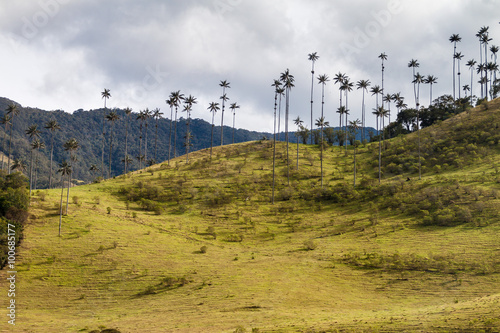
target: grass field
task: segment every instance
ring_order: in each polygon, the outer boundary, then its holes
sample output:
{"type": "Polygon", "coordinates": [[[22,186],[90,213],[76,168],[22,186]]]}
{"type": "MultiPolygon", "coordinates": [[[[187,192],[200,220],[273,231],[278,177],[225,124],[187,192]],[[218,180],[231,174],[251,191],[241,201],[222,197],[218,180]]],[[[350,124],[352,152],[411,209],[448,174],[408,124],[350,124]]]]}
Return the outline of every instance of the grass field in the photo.
{"type": "MultiPolygon", "coordinates": [[[[95,184],[71,188],[68,215],[63,217],[62,236],[58,237],[60,189],[37,191],[32,200],[31,215],[18,256],[18,314],[16,327],[7,327],[5,316],[0,326],[14,332],[89,332],[113,327],[122,332],[333,332],[340,331],[395,332],[406,331],[429,332],[494,332],[500,330],[500,157],[498,143],[486,140],[471,152],[466,148],[452,157],[461,164],[441,167],[425,163],[422,181],[415,172],[415,157],[407,171],[403,163],[394,165],[404,171],[397,175],[385,164],[382,185],[378,185],[377,159],[378,142],[358,148],[357,189],[353,188],[353,149],[346,155],[340,147],[328,147],[324,154],[324,189],[320,185],[319,147],[300,145],[299,150],[299,167],[296,171],[296,145],[290,145],[290,183],[288,187],[285,144],[281,142],[277,148],[276,203],[271,205],[272,163],[272,142],[253,142],[216,148],[211,162],[208,150],[191,153],[189,165],[184,156],[148,169],[95,184]]],[[[487,110],[479,108],[422,131],[423,145],[450,137],[457,126],[500,123],[498,101],[493,101],[487,110]]],[[[417,135],[389,140],[383,158],[403,145],[410,147],[417,135]]],[[[427,160],[450,158],[450,152],[429,153],[427,160]]],[[[0,273],[3,282],[6,277],[5,270],[0,273]]]]}

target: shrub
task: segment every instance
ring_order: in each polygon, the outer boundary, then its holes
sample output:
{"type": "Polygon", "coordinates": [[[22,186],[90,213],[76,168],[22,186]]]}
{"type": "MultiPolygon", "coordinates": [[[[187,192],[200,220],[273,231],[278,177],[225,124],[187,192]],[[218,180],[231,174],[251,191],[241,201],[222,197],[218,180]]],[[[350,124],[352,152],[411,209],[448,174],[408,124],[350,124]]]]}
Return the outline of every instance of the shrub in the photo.
{"type": "Polygon", "coordinates": [[[317,247],[316,242],[315,244],[314,240],[308,240],[304,242],[304,246],[307,251],[311,251],[316,249],[317,247]]]}
{"type": "Polygon", "coordinates": [[[107,214],[111,214],[112,208],[111,207],[107,207],[107,214]]]}
{"type": "Polygon", "coordinates": [[[207,251],[207,246],[202,246],[200,249],[200,253],[205,254],[207,251]]]}

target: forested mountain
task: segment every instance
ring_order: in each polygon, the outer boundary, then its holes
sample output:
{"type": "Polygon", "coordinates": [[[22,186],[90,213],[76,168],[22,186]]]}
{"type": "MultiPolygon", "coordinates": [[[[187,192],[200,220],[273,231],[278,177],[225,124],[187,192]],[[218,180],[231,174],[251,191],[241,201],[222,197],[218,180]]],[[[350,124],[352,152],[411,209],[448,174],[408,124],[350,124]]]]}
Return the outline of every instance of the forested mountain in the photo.
{"type": "MultiPolygon", "coordinates": [[[[27,174],[29,170],[31,142],[25,131],[34,124],[40,132],[40,139],[45,145],[34,158],[39,157],[36,188],[47,188],[49,181],[50,151],[51,145],[51,131],[45,128],[48,122],[54,120],[60,125],[60,130],[54,131],[54,170],[57,170],[57,165],[64,160],[69,160],[69,154],[64,148],[64,143],[73,138],[81,145],[74,154],[77,160],[73,165],[73,181],[78,184],[91,181],[104,173],[104,178],[108,177],[111,128],[113,132],[112,163],[111,176],[117,176],[124,172],[125,142],[128,125],[128,154],[132,159],[128,170],[135,170],[139,168],[138,157],[141,151],[146,158],[141,167],[147,166],[147,161],[155,157],[155,142],[157,137],[156,161],[160,162],[168,160],[171,119],[160,118],[156,124],[156,119],[150,118],[145,123],[137,119],[138,113],[133,112],[127,116],[124,110],[115,110],[119,119],[113,123],[105,118],[112,110],[103,108],[89,111],[79,110],[71,114],[60,110],[46,111],[35,108],[23,107],[19,104],[6,98],[0,98],[0,118],[5,115],[9,106],[14,103],[18,108],[20,113],[14,116],[12,135],[12,159],[23,159],[27,166],[27,174]],[[105,136],[104,149],[104,168],[102,168],[102,141],[103,123],[105,136]],[[89,169],[95,164],[100,170],[93,172],[89,169]],[[141,127],[142,129],[142,150],[140,146],[141,127]],[[145,152],[147,138],[147,155],[145,152]]],[[[211,124],[201,119],[191,119],[189,128],[192,135],[190,151],[194,151],[209,148],[211,144],[211,124]]],[[[179,118],[177,125],[176,138],[171,137],[171,158],[174,158],[174,149],[177,156],[185,154],[186,118],[179,118]]],[[[272,133],[267,133],[236,129],[234,136],[234,143],[259,140],[264,137],[272,138],[272,133]]],[[[10,126],[5,133],[5,125],[1,125],[0,136],[1,141],[0,149],[7,157],[9,148],[10,126]]],[[[224,144],[232,143],[233,129],[224,125],[224,144]]],[[[220,126],[214,126],[214,146],[220,145],[220,126]]],[[[290,142],[297,142],[294,133],[290,133],[290,142]]],[[[56,174],[53,184],[57,184],[61,178],[56,174]]],[[[174,133],[175,121],[171,125],[174,133]]],[[[374,128],[367,131],[375,133],[374,128]]],[[[284,139],[283,133],[280,139],[284,139]]]]}

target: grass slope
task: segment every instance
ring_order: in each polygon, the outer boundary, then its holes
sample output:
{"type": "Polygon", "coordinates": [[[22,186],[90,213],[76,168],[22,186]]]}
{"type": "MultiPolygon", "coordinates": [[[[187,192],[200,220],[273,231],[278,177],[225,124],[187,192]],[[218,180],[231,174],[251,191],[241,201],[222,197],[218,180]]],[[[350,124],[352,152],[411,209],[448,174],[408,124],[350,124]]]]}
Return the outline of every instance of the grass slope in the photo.
{"type": "Polygon", "coordinates": [[[20,307],[15,332],[89,332],[96,329],[116,328],[123,332],[260,332],[408,331],[498,331],[500,327],[500,217],[500,189],[498,131],[474,136],[500,122],[499,101],[492,101],[486,110],[484,105],[421,132],[424,179],[417,181],[416,133],[387,141],[384,147],[382,184],[378,187],[378,142],[358,148],[358,188],[352,189],[353,149],[346,155],[340,147],[327,148],[324,155],[324,189],[320,187],[319,147],[300,145],[299,170],[295,170],[296,145],[290,145],[291,169],[289,188],[287,181],[286,152],[284,143],[278,144],[276,203],[270,204],[272,173],[272,146],[270,142],[252,142],[216,148],[211,162],[208,149],[190,154],[190,164],[185,164],[185,157],[98,184],[71,188],[69,214],[63,218],[63,237],[57,237],[60,190],[39,191],[33,199],[30,219],[18,260],[18,290],[20,307]]]}

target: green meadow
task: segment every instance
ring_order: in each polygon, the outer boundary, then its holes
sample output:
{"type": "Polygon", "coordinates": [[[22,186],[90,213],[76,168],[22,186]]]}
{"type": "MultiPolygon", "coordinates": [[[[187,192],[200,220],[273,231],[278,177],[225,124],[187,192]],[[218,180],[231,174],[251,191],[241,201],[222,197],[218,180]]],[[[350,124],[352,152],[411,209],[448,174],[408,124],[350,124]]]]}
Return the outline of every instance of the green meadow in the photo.
{"type": "MultiPolygon", "coordinates": [[[[17,260],[17,317],[12,332],[88,332],[115,329],[122,332],[495,332],[500,329],[500,100],[494,100],[415,133],[381,142],[381,183],[378,178],[379,142],[360,144],[356,150],[356,187],[354,183],[354,147],[325,147],[321,172],[320,146],[299,145],[297,170],[297,144],[289,144],[289,164],[285,142],[277,142],[274,199],[273,205],[273,141],[263,140],[214,148],[212,158],[209,150],[198,151],[172,160],[95,184],[70,188],[68,212],[62,219],[62,236],[58,236],[61,189],[35,191],[17,260]],[[419,135],[421,155],[419,164],[418,151],[419,135]]],[[[0,276],[3,282],[7,274],[4,268],[0,276]]],[[[6,328],[5,316],[1,326],[6,328]]]]}

